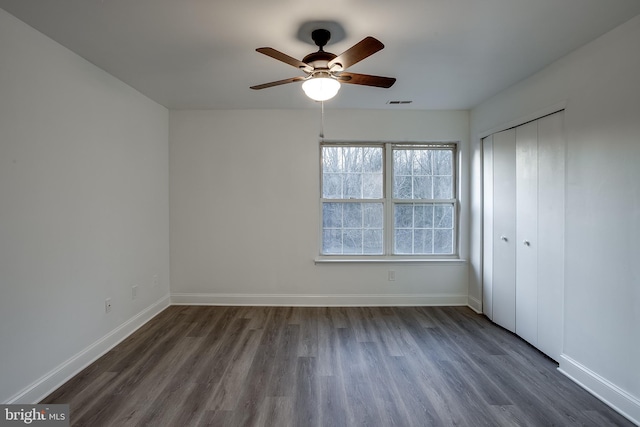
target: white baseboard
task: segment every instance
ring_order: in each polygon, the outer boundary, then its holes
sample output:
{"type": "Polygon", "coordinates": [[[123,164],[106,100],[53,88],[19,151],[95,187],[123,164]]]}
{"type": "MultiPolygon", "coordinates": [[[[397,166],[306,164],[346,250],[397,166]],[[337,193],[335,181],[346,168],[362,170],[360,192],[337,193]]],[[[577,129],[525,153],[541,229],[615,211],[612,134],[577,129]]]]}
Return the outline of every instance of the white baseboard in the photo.
{"type": "Polygon", "coordinates": [[[563,353],[560,357],[560,361],[558,370],[589,392],[635,424],[640,426],[640,399],[630,394],[588,368],[563,353]]]}
{"type": "Polygon", "coordinates": [[[476,298],[469,295],[468,298],[467,305],[478,314],[482,314],[482,302],[476,298]]]}
{"type": "Polygon", "coordinates": [[[404,294],[342,295],[330,295],[268,294],[234,294],[212,293],[174,293],[170,296],[173,305],[225,305],[278,306],[414,306],[454,306],[467,305],[467,295],[404,294]]]}
{"type": "Polygon", "coordinates": [[[121,325],[76,354],[13,396],[6,402],[7,404],[18,403],[37,403],[89,365],[95,361],[122,341],[170,305],[170,296],[166,295],[121,325]]]}

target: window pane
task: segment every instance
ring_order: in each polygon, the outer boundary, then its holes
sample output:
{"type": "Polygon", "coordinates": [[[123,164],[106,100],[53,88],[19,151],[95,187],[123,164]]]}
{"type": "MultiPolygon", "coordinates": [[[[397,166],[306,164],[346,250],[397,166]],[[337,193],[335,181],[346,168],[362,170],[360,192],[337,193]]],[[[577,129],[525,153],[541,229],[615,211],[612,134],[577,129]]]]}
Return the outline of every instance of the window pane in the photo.
{"type": "Polygon", "coordinates": [[[382,204],[372,204],[368,203],[363,205],[363,228],[373,228],[382,230],[383,226],[382,204]]]}
{"type": "Polygon", "coordinates": [[[434,175],[434,198],[439,199],[449,199],[454,197],[453,180],[453,155],[452,151],[446,150],[436,150],[434,153],[434,175]]]}
{"type": "Polygon", "coordinates": [[[397,199],[412,199],[412,180],[410,176],[402,176],[394,175],[394,182],[393,197],[397,199]]]}
{"type": "Polygon", "coordinates": [[[433,194],[432,189],[433,178],[429,176],[417,176],[413,178],[413,197],[410,198],[423,199],[431,199],[433,194]]]}
{"type": "Polygon", "coordinates": [[[433,215],[434,205],[414,205],[414,223],[415,227],[420,228],[433,228],[433,221],[434,213],[433,215]]]}
{"type": "Polygon", "coordinates": [[[434,193],[433,198],[438,199],[449,199],[453,198],[453,180],[451,176],[437,176],[433,178],[434,186],[434,193]]]}
{"type": "Polygon", "coordinates": [[[343,172],[361,172],[363,169],[363,151],[362,147],[343,147],[343,172]]]}
{"type": "Polygon", "coordinates": [[[395,248],[394,253],[397,254],[413,254],[412,234],[412,230],[404,229],[396,229],[394,235],[394,243],[395,248]]]}
{"type": "Polygon", "coordinates": [[[452,151],[448,150],[433,150],[434,156],[434,175],[446,175],[451,176],[453,172],[453,162],[452,151]]]}
{"type": "Polygon", "coordinates": [[[383,254],[383,203],[368,203],[328,202],[322,204],[323,221],[322,254],[383,254]]]}
{"type": "Polygon", "coordinates": [[[339,147],[323,146],[322,151],[322,198],[329,198],[361,199],[365,198],[378,199],[383,198],[383,147],[339,147]]]}
{"type": "Polygon", "coordinates": [[[366,172],[382,173],[383,169],[383,162],[382,149],[378,147],[363,147],[363,171],[366,172]]]}
{"type": "Polygon", "coordinates": [[[383,197],[383,187],[382,176],[381,174],[365,173],[362,177],[363,191],[362,198],[376,198],[378,199],[383,197]]]}
{"type": "Polygon", "coordinates": [[[344,228],[363,228],[362,203],[347,203],[343,205],[343,213],[344,211],[343,220],[344,228]]]}
{"type": "Polygon", "coordinates": [[[323,198],[342,198],[342,174],[338,173],[324,173],[323,176],[323,198]]]}
{"type": "Polygon", "coordinates": [[[322,254],[342,254],[342,231],[339,229],[324,229],[323,231],[322,254]]]}
{"type": "Polygon", "coordinates": [[[394,222],[395,230],[394,235],[395,239],[394,254],[453,254],[453,229],[454,219],[453,204],[413,203],[399,203],[394,205],[394,222]]]}
{"type": "Polygon", "coordinates": [[[398,176],[401,175],[410,176],[412,173],[413,166],[412,151],[414,150],[394,150],[393,155],[393,166],[394,174],[398,176]]]}
{"type": "Polygon", "coordinates": [[[393,153],[393,197],[397,199],[454,199],[453,160],[453,154],[452,150],[422,148],[416,149],[394,148],[393,153]]]}
{"type": "Polygon", "coordinates": [[[434,205],[434,217],[435,221],[434,228],[453,228],[453,205],[434,205]]]}
{"type": "Polygon", "coordinates": [[[343,198],[362,198],[362,175],[360,174],[349,173],[344,175],[344,194],[343,198]]]}
{"type": "Polygon", "coordinates": [[[413,228],[413,204],[400,204],[396,205],[394,217],[394,224],[396,228],[413,228]]]}
{"type": "Polygon", "coordinates": [[[412,150],[414,156],[413,163],[413,171],[414,175],[433,175],[433,150],[426,150],[412,150]]]}
{"type": "Polygon", "coordinates": [[[363,229],[363,254],[382,254],[383,237],[383,233],[382,229],[363,229]]]}
{"type": "Polygon", "coordinates": [[[323,203],[323,228],[342,228],[342,203],[323,203]]]}
{"type": "Polygon", "coordinates": [[[343,254],[363,254],[362,235],[362,229],[343,229],[343,254]]]}
{"type": "Polygon", "coordinates": [[[440,254],[451,254],[453,245],[453,230],[434,230],[434,252],[440,254]]]}
{"type": "Polygon", "coordinates": [[[322,155],[323,173],[334,172],[342,172],[342,147],[334,147],[324,146],[322,149],[322,155]]]}
{"type": "Polygon", "coordinates": [[[414,254],[433,254],[433,230],[427,229],[414,229],[414,254]]]}

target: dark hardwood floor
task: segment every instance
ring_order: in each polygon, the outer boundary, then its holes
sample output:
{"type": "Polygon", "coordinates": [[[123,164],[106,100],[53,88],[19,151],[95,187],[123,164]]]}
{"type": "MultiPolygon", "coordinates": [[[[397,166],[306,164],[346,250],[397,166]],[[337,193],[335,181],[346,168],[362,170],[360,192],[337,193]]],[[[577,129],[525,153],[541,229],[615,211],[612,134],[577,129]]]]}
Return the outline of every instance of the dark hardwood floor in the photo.
{"type": "Polygon", "coordinates": [[[79,426],[333,426],[629,426],[633,425],[558,372],[556,364],[525,342],[464,307],[332,308],[172,306],[46,398],[42,403],[70,403],[72,425],[79,426]]]}

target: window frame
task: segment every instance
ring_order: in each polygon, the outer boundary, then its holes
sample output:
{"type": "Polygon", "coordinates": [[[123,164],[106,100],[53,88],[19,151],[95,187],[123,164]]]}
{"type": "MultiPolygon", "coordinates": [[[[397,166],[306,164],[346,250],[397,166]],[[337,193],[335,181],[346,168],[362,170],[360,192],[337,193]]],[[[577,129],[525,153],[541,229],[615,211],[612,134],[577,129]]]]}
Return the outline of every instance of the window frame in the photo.
{"type": "Polygon", "coordinates": [[[321,140],[319,144],[319,207],[318,256],[315,262],[332,261],[359,261],[363,262],[390,261],[453,261],[460,260],[459,251],[460,247],[459,218],[460,205],[459,200],[459,164],[460,160],[459,141],[416,142],[372,141],[333,141],[321,140]],[[337,147],[382,147],[383,165],[383,186],[381,199],[324,199],[323,194],[323,150],[324,146],[337,147]],[[332,203],[383,203],[383,254],[323,254],[323,204],[332,203]],[[393,192],[394,173],[393,164],[393,149],[444,149],[452,151],[452,183],[453,199],[395,199],[393,192]],[[419,203],[452,204],[453,208],[452,241],[453,249],[451,254],[394,254],[395,240],[394,208],[400,204],[421,204],[419,203]]]}

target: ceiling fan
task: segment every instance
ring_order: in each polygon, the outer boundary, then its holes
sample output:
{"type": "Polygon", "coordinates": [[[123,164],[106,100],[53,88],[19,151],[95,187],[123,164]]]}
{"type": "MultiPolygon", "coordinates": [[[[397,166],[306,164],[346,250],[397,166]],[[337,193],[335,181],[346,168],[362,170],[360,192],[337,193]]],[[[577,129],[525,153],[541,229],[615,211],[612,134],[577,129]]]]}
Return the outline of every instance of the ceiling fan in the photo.
{"type": "Polygon", "coordinates": [[[301,61],[269,47],[258,48],[256,51],[302,70],[307,75],[251,86],[251,89],[257,90],[300,81],[304,81],[302,88],[309,97],[317,101],[322,101],[330,99],[337,94],[341,83],[353,84],[385,88],[391,87],[395,82],[395,78],[353,73],[344,71],[349,67],[366,58],[384,48],[383,43],[371,36],[365,38],[341,54],[337,55],[324,51],[323,47],[327,44],[332,34],[327,29],[317,29],[311,32],[312,39],[320,50],[306,55],[301,61]]]}

